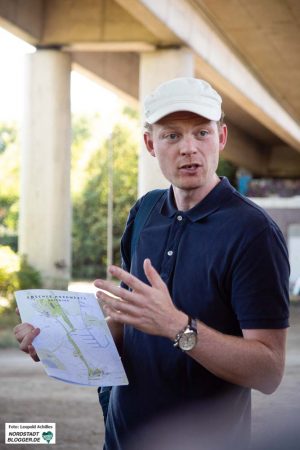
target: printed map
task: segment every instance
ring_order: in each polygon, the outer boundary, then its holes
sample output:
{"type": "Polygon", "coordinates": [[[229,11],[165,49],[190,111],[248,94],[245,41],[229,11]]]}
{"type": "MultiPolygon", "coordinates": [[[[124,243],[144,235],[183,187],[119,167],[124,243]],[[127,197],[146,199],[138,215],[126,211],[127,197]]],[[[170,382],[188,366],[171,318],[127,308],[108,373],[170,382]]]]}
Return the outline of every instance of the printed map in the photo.
{"type": "Polygon", "coordinates": [[[127,378],[114,342],[106,321],[96,298],[93,294],[87,293],[52,290],[37,289],[31,290],[16,291],[15,294],[22,321],[29,323],[41,330],[40,334],[35,339],[33,344],[42,363],[48,375],[66,382],[94,386],[108,386],[128,384],[127,378]]]}

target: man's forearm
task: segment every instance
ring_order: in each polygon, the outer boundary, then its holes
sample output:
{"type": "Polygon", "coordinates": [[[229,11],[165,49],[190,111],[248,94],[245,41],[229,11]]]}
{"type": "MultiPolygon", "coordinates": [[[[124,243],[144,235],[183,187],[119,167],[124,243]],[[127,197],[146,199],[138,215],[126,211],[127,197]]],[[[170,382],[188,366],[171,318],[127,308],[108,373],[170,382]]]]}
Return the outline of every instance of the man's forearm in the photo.
{"type": "MultiPolygon", "coordinates": [[[[243,330],[243,337],[239,337],[222,334],[199,321],[197,325],[198,329],[198,342],[196,347],[188,354],[215,375],[229,382],[239,385],[260,390],[265,393],[272,393],[280,383],[284,371],[286,331],[285,329],[265,329],[243,330]]],[[[151,263],[147,258],[144,262],[144,271],[150,285],[146,284],[127,272],[115,266],[110,267],[110,273],[132,289],[128,290],[118,287],[106,280],[96,280],[95,284],[100,290],[97,294],[104,304],[107,313],[119,324],[128,324],[145,333],[166,337],[173,341],[180,330],[184,329],[188,322],[188,318],[186,314],[175,307],[167,287],[151,263]],[[109,291],[111,295],[106,294],[105,291],[109,291]]]]}
{"type": "Polygon", "coordinates": [[[223,334],[207,326],[203,322],[198,322],[198,342],[195,348],[189,352],[189,355],[211,372],[220,378],[224,379],[234,384],[256,389],[267,394],[273,393],[280,383],[284,370],[286,330],[282,329],[274,330],[244,330],[244,337],[238,337],[223,334]]]}

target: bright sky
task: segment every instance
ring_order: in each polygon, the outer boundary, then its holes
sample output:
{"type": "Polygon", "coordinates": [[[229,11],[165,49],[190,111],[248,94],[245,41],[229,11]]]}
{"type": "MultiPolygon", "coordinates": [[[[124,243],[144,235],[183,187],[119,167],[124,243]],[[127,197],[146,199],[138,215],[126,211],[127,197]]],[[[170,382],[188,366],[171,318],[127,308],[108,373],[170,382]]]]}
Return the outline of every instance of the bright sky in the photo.
{"type": "MultiPolygon", "coordinates": [[[[23,109],[22,104],[24,96],[24,61],[26,53],[31,53],[35,51],[33,47],[0,28],[0,59],[1,63],[0,68],[0,121],[20,120],[20,114],[23,109]]],[[[112,116],[118,111],[122,102],[117,95],[83,76],[77,72],[72,71],[71,78],[71,99],[72,111],[76,113],[86,113],[90,114],[97,112],[112,116]]]]}

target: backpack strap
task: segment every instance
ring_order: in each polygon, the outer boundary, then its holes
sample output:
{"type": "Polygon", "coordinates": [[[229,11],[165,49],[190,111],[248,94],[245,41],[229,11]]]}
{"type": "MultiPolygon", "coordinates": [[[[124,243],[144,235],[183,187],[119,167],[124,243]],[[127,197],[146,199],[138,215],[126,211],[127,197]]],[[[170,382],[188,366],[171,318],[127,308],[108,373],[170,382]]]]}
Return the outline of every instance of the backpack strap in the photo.
{"type": "MultiPolygon", "coordinates": [[[[131,243],[131,261],[135,251],[139,237],[140,233],[143,228],[153,209],[166,190],[157,189],[149,192],[145,195],[141,203],[134,220],[132,236],[131,243]]],[[[104,424],[106,421],[111,390],[113,388],[110,386],[98,387],[99,401],[102,409],[104,420],[104,424]]]]}
{"type": "Polygon", "coordinates": [[[160,199],[165,192],[166,194],[166,189],[157,189],[149,192],[145,195],[141,203],[134,220],[132,236],[131,241],[131,260],[132,260],[137,244],[140,234],[146,222],[155,206],[160,199]]]}

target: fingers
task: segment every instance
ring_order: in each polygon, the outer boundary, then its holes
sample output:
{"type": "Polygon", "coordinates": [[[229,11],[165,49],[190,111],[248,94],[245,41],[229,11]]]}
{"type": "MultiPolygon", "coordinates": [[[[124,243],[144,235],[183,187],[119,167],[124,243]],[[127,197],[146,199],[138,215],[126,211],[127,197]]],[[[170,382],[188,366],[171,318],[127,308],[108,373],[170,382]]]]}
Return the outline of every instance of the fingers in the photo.
{"type": "MultiPolygon", "coordinates": [[[[130,305],[141,306],[144,298],[149,297],[153,288],[155,288],[163,292],[168,290],[165,284],[158,273],[152,265],[150,259],[145,259],[144,264],[144,270],[148,280],[149,280],[151,287],[134,276],[120,268],[112,265],[109,269],[111,273],[122,281],[133,290],[131,291],[123,288],[107,280],[95,280],[94,285],[102,291],[96,293],[97,297],[112,308],[119,312],[121,311],[125,313],[134,313],[134,309],[132,309],[130,305]],[[106,293],[110,293],[117,298],[114,298],[106,293]],[[121,302],[125,300],[125,303],[119,303],[121,298],[121,302]]],[[[108,309],[106,307],[104,312],[109,313],[108,309]]]]}
{"type": "Polygon", "coordinates": [[[20,343],[19,348],[23,351],[27,353],[29,353],[29,351],[28,346],[32,345],[32,343],[35,337],[40,333],[40,329],[38,328],[33,328],[23,339],[20,343]]]}
{"type": "Polygon", "coordinates": [[[128,299],[131,295],[130,296],[131,292],[126,289],[120,287],[109,281],[105,280],[95,280],[94,284],[97,288],[102,289],[98,297],[98,291],[97,294],[96,294],[98,298],[101,298],[101,293],[105,294],[104,290],[105,291],[108,292],[113,295],[109,297],[114,298],[112,296],[115,296],[117,298],[128,299]]]}
{"type": "Polygon", "coordinates": [[[36,352],[35,348],[31,345],[29,345],[28,348],[28,352],[32,359],[37,362],[40,361],[40,360],[36,352]]]}
{"type": "Polygon", "coordinates": [[[34,328],[31,332],[26,335],[20,344],[19,347],[22,351],[29,354],[34,361],[38,362],[39,358],[34,347],[33,348],[32,342],[36,336],[40,333],[40,329],[38,328],[34,328]]]}
{"type": "Polygon", "coordinates": [[[18,307],[16,307],[15,311],[18,316],[20,317],[20,313],[18,307]]]}
{"type": "Polygon", "coordinates": [[[19,343],[19,348],[24,352],[29,354],[34,361],[39,361],[39,358],[34,347],[33,347],[32,343],[36,336],[40,333],[40,329],[38,328],[34,328],[31,324],[25,323],[17,325],[14,329],[14,333],[16,338],[19,343]]]}
{"type": "Polygon", "coordinates": [[[27,334],[31,333],[34,328],[33,325],[26,323],[21,323],[14,327],[13,331],[18,342],[21,343],[21,342],[27,334]]]}
{"type": "MultiPolygon", "coordinates": [[[[108,315],[112,317],[112,314],[116,313],[120,314],[121,312],[133,316],[137,314],[135,306],[131,303],[127,301],[122,298],[113,297],[102,291],[98,291],[97,293],[97,297],[102,301],[104,310],[108,315]]],[[[127,294],[131,294],[129,292],[124,289],[123,291],[127,294]]]]}
{"type": "Polygon", "coordinates": [[[124,300],[118,299],[112,300],[112,297],[107,296],[109,297],[109,303],[102,299],[102,306],[105,312],[113,322],[116,322],[124,324],[129,324],[133,325],[133,326],[139,322],[139,316],[137,310],[133,307],[127,302],[122,301],[124,300]],[[110,302],[113,301],[113,304],[110,302]]]}
{"type": "Polygon", "coordinates": [[[166,289],[166,285],[165,284],[158,273],[152,265],[150,259],[148,259],[148,258],[144,260],[144,266],[143,264],[145,274],[152,287],[154,287],[160,289],[166,289]]]}
{"type": "MultiPolygon", "coordinates": [[[[148,285],[144,283],[134,276],[126,271],[116,266],[109,266],[109,272],[114,276],[127,285],[133,291],[146,293],[149,287],[148,285]]],[[[145,259],[144,264],[144,270],[147,277],[151,285],[160,289],[163,288],[165,289],[165,284],[155,269],[152,265],[150,259],[145,259]]],[[[123,289],[121,294],[120,292],[120,288],[112,283],[108,282],[104,280],[96,280],[94,284],[98,288],[106,290],[119,297],[126,298],[126,292],[130,292],[123,289]]]]}
{"type": "Polygon", "coordinates": [[[167,311],[174,307],[168,291],[167,287],[151,263],[149,259],[144,260],[144,272],[151,286],[141,281],[131,274],[116,266],[111,266],[108,271],[131,289],[131,290],[124,289],[109,281],[105,280],[95,280],[94,285],[101,290],[96,293],[97,297],[102,301],[103,310],[113,321],[131,325],[142,331],[152,334],[160,334],[162,329],[160,322],[161,311],[167,311]]]}
{"type": "Polygon", "coordinates": [[[116,266],[110,266],[108,270],[113,276],[117,278],[128,286],[134,291],[141,291],[143,290],[148,286],[137,278],[126,271],[116,266]]]}

